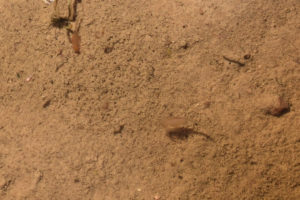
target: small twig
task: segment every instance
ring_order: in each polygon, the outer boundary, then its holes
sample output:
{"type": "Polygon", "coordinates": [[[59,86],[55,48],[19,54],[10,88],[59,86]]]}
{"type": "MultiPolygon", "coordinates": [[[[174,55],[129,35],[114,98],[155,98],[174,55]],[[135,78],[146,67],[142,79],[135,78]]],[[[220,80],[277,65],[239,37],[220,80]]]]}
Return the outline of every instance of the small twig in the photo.
{"type": "Polygon", "coordinates": [[[66,63],[68,62],[66,61],[63,62],[57,66],[55,72],[59,72],[57,71],[66,63]]]}
{"type": "Polygon", "coordinates": [[[228,61],[239,65],[240,67],[245,66],[245,63],[243,63],[239,61],[231,59],[225,56],[223,56],[224,59],[228,61]]]}

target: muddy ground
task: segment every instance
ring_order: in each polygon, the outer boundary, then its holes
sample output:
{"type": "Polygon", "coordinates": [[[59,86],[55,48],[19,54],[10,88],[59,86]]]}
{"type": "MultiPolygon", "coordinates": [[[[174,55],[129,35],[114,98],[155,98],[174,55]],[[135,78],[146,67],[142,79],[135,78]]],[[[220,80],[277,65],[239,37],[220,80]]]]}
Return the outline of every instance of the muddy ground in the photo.
{"type": "Polygon", "coordinates": [[[271,0],[213,0],[209,1],[199,0],[83,0],[78,5],[78,15],[82,20],[79,32],[81,39],[81,54],[74,53],[64,28],[60,29],[49,25],[54,6],[45,4],[43,0],[0,0],[0,200],[119,200],[143,200],[159,199],[163,200],[236,199],[262,199],[293,200],[300,199],[300,15],[300,0],[275,1],[271,0]],[[183,117],[187,122],[179,134],[168,134],[162,122],[183,117]]]}

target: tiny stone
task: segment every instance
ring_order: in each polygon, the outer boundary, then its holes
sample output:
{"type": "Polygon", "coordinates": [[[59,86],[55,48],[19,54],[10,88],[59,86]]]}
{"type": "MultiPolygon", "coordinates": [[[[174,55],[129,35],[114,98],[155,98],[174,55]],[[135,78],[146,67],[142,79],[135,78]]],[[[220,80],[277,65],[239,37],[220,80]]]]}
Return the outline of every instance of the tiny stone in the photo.
{"type": "Polygon", "coordinates": [[[117,134],[123,133],[122,132],[123,130],[125,125],[123,124],[114,129],[113,133],[116,135],[117,134]]]}
{"type": "Polygon", "coordinates": [[[268,109],[270,110],[267,111],[267,115],[268,114],[279,117],[280,116],[288,112],[289,112],[290,109],[289,104],[280,97],[281,98],[279,98],[277,103],[268,109]]]}
{"type": "Polygon", "coordinates": [[[244,54],[244,59],[247,60],[251,58],[251,55],[250,54],[246,54],[245,56],[244,54]]]}
{"type": "Polygon", "coordinates": [[[182,128],[186,127],[187,123],[186,119],[182,118],[174,117],[168,117],[170,118],[166,118],[161,121],[162,126],[164,127],[167,132],[171,132],[179,129],[182,128]]]}
{"type": "Polygon", "coordinates": [[[112,52],[113,48],[111,47],[105,47],[104,52],[104,53],[108,54],[112,52]]]}
{"type": "Polygon", "coordinates": [[[45,108],[49,106],[51,102],[51,100],[47,100],[43,105],[43,108],[45,108]]]}
{"type": "Polygon", "coordinates": [[[212,103],[208,101],[204,103],[203,106],[205,108],[209,108],[211,104],[212,103]]]}
{"type": "Polygon", "coordinates": [[[160,196],[159,195],[155,195],[154,198],[154,200],[160,200],[160,196]]]}

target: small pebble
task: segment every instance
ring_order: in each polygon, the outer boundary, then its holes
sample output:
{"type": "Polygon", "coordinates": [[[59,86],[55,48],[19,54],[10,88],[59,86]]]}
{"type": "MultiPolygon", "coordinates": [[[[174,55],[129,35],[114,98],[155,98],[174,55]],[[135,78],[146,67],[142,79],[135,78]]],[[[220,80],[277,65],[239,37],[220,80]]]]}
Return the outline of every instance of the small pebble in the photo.
{"type": "Polygon", "coordinates": [[[187,123],[186,119],[182,118],[174,117],[168,117],[170,118],[166,118],[161,121],[162,126],[164,127],[167,132],[171,132],[179,129],[182,128],[186,127],[187,123]]]}
{"type": "Polygon", "coordinates": [[[49,106],[51,102],[51,100],[47,100],[43,105],[43,108],[45,108],[49,106]]]}
{"type": "Polygon", "coordinates": [[[31,81],[33,76],[32,75],[28,77],[26,79],[27,82],[31,81]]]}
{"type": "Polygon", "coordinates": [[[277,104],[272,105],[267,111],[267,115],[268,114],[279,117],[280,116],[288,112],[289,112],[290,108],[288,103],[285,101],[284,101],[282,97],[279,97],[276,103],[277,104]]]}
{"type": "Polygon", "coordinates": [[[246,54],[245,56],[244,54],[244,59],[247,60],[251,58],[251,55],[250,54],[246,54]]]}
{"type": "Polygon", "coordinates": [[[114,135],[122,133],[123,130],[125,125],[123,124],[118,126],[114,129],[113,133],[116,134],[114,135]]]}
{"type": "Polygon", "coordinates": [[[154,200],[160,200],[160,196],[159,195],[155,195],[154,198],[154,200]]]}

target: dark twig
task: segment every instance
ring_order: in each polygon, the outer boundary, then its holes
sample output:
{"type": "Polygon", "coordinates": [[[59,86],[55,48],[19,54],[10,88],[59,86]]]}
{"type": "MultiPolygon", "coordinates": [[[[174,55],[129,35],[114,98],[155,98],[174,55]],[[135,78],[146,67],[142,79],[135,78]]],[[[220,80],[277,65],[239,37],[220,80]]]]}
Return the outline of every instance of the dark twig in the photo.
{"type": "Polygon", "coordinates": [[[167,132],[167,134],[170,138],[174,140],[174,139],[178,139],[182,140],[186,139],[191,135],[200,135],[204,137],[208,140],[210,141],[214,141],[214,139],[210,136],[202,132],[199,132],[194,130],[190,128],[177,128],[179,129],[175,129],[167,132]]]}
{"type": "Polygon", "coordinates": [[[223,56],[224,59],[230,62],[237,64],[241,67],[245,66],[245,63],[243,63],[239,61],[232,59],[229,58],[225,56],[223,56]]]}

